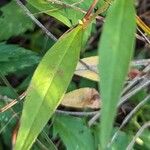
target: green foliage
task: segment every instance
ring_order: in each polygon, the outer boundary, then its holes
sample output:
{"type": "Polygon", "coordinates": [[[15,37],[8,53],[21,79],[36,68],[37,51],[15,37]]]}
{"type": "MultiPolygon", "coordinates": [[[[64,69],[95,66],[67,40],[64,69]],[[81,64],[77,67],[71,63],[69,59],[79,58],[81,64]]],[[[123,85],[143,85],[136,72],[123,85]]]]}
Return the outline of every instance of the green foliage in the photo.
{"type": "Polygon", "coordinates": [[[70,26],[75,25],[77,24],[79,19],[80,19],[84,16],[84,12],[83,14],[82,9],[85,10],[87,10],[89,8],[89,4],[93,3],[92,2],[92,0],[87,0],[83,2],[78,4],[79,5],[74,5],[74,7],[70,7],[69,8],[69,4],[71,6],[72,4],[78,2],[75,0],[66,0],[62,1],[48,0],[47,1],[43,0],[28,0],[28,2],[38,9],[41,12],[43,12],[53,17],[54,17],[65,24],[66,25],[70,27],[70,26]],[[80,10],[76,10],[77,6],[80,10]],[[67,6],[64,5],[67,4],[67,6]]]}
{"type": "Polygon", "coordinates": [[[140,137],[141,141],[142,142],[137,142],[137,146],[136,144],[135,148],[140,149],[149,150],[150,148],[150,143],[149,145],[150,141],[150,137],[149,130],[145,130],[140,137]]]}
{"type": "Polygon", "coordinates": [[[33,24],[31,20],[26,16],[21,8],[17,5],[15,1],[12,1],[5,6],[1,8],[0,13],[0,41],[3,40],[5,40],[11,37],[11,36],[15,36],[20,34],[30,29],[30,30],[33,29],[33,24]]]}
{"type": "Polygon", "coordinates": [[[37,52],[39,52],[41,54],[45,54],[46,51],[51,47],[52,47],[52,46],[55,42],[46,36],[44,35],[42,31],[37,31],[39,32],[36,32],[32,35],[31,40],[31,48],[37,52]]]}
{"type": "MultiPolygon", "coordinates": [[[[71,27],[78,24],[79,20],[84,17],[85,13],[83,13],[83,11],[88,10],[89,6],[93,1],[94,0],[87,0],[77,4],[78,5],[73,5],[73,4],[78,2],[75,0],[62,0],[64,1],[56,0],[28,0],[29,3],[41,12],[48,14],[48,15],[53,17],[60,21],[64,24],[68,26],[69,27],[71,27]]],[[[88,39],[92,29],[92,24],[88,26],[88,29],[86,29],[83,39],[83,47],[82,47],[83,49],[86,43],[88,39]]]]}
{"type": "MultiPolygon", "coordinates": [[[[131,109],[140,102],[148,95],[147,88],[143,89],[129,99],[133,103],[124,104],[119,111],[114,127],[113,126],[117,105],[120,98],[128,70],[130,61],[133,53],[135,38],[135,13],[133,0],[99,0],[95,6],[90,5],[97,1],[89,0],[27,0],[25,6],[31,11],[30,15],[34,16],[49,30],[57,37],[61,36],[56,43],[52,40],[38,27],[33,25],[33,23],[27,15],[25,10],[18,5],[16,0],[10,0],[7,4],[1,6],[0,15],[0,41],[5,41],[0,43],[0,140],[0,149],[12,149],[13,133],[18,121],[20,125],[16,142],[13,148],[15,150],[42,150],[58,150],[72,150],[76,149],[87,150],[94,150],[99,148],[100,150],[111,149],[117,150],[120,149],[125,149],[138,129],[143,124],[150,119],[149,115],[150,111],[150,104],[146,103],[131,119],[131,121],[119,132],[111,144],[110,137],[116,133],[116,129],[131,109]],[[72,97],[76,100],[81,100],[81,105],[85,105],[85,100],[90,105],[99,106],[88,109],[80,107],[74,107],[75,103],[71,105],[63,105],[61,101],[66,93],[71,91],[76,94],[67,100],[72,100],[72,97]],[[99,107],[101,110],[101,119],[93,122],[93,118],[89,116],[90,111],[97,111],[99,107]],[[13,99],[18,97],[23,91],[27,98],[21,100],[12,107],[8,104],[14,101],[13,99]],[[90,87],[94,90],[90,92],[79,92],[82,87],[90,87]],[[75,113],[79,117],[64,115],[68,113],[75,113]],[[98,81],[100,86],[100,93],[93,94],[98,88],[98,81]],[[96,56],[85,61],[84,56],[96,56]],[[97,40],[100,34],[100,39],[98,49],[97,47],[97,40]],[[92,31],[93,33],[88,42],[87,41],[92,31]],[[78,63],[80,56],[84,58],[78,63]],[[100,63],[96,68],[98,58],[100,63]],[[95,81],[83,79],[86,77],[95,81]],[[22,113],[21,120],[19,120],[21,111],[22,113]],[[104,22],[104,27],[101,32],[101,29],[104,22]],[[89,117],[82,117],[79,115],[84,115],[89,117]],[[98,76],[98,68],[99,72],[100,82],[98,76]],[[80,74],[76,73],[80,69],[80,74]],[[99,50],[99,56],[96,55],[99,50]],[[13,43],[18,43],[18,45],[12,44],[13,43]],[[68,31],[64,34],[67,29],[68,31]],[[22,45],[23,47],[17,46],[22,45]]],[[[149,128],[136,140],[134,149],[149,149],[149,128]]],[[[145,49],[141,49],[135,53],[135,58],[144,59],[148,57],[145,49]]],[[[140,72],[144,65],[135,67],[141,74],[141,80],[146,80],[142,77],[150,77],[140,72]]],[[[144,23],[140,22],[139,24],[143,31],[150,30],[144,23]]],[[[128,90],[125,94],[137,88],[141,81],[128,90]]],[[[130,81],[124,86],[129,85],[130,81]]],[[[132,70],[128,74],[132,74],[132,70]]],[[[133,79],[127,78],[132,81],[133,79]]]]}
{"type": "Polygon", "coordinates": [[[13,92],[12,89],[6,86],[0,86],[0,95],[6,95],[11,98],[15,98],[17,96],[14,94],[14,90],[13,92]]]}
{"type": "Polygon", "coordinates": [[[110,10],[107,15],[101,39],[99,45],[99,54],[100,62],[99,67],[101,82],[100,80],[100,85],[101,95],[103,103],[101,121],[101,135],[100,137],[102,149],[105,149],[109,141],[113,125],[113,123],[116,111],[116,107],[120,97],[125,78],[127,74],[129,65],[133,52],[134,46],[134,42],[135,40],[134,35],[136,27],[135,22],[135,12],[134,8],[133,1],[129,0],[121,0],[123,1],[115,0],[110,10]]]}
{"type": "Polygon", "coordinates": [[[58,134],[61,138],[63,142],[68,150],[80,150],[82,147],[82,150],[94,150],[95,148],[94,144],[94,140],[91,132],[89,128],[88,128],[83,120],[84,119],[81,119],[76,117],[66,116],[60,115],[62,116],[58,116],[54,117],[54,134],[58,134]]]}
{"type": "Polygon", "coordinates": [[[37,145],[39,146],[39,149],[43,149],[43,146],[47,148],[48,149],[53,150],[57,150],[57,148],[54,144],[50,138],[49,138],[47,133],[49,133],[49,128],[47,128],[47,125],[38,137],[38,141],[34,144],[34,146],[37,145]]]}
{"type": "Polygon", "coordinates": [[[81,26],[79,26],[67,33],[59,39],[57,43],[48,51],[40,63],[34,74],[30,85],[28,89],[28,93],[24,105],[21,121],[21,123],[16,143],[15,150],[21,150],[19,149],[25,150],[30,148],[40,132],[46,124],[49,119],[52,115],[59,104],[69,84],[72,77],[79,58],[79,54],[81,49],[82,41],[82,33],[83,31],[81,26]],[[34,112],[31,117],[28,117],[28,113],[33,111],[34,107],[34,112]],[[65,50],[64,46],[65,44],[65,50]]]}
{"type": "MultiPolygon", "coordinates": [[[[0,134],[3,139],[5,144],[10,147],[11,143],[12,133],[15,126],[18,118],[16,113],[14,112],[16,111],[10,110],[9,111],[2,113],[0,113],[0,134]]],[[[0,108],[6,104],[7,103],[1,100],[3,99],[0,99],[0,108]]]]}
{"type": "Polygon", "coordinates": [[[37,54],[37,53],[25,49],[16,45],[7,44],[3,43],[0,43],[0,70],[3,75],[8,75],[9,73],[13,73],[17,71],[20,71],[29,67],[34,66],[38,64],[40,60],[40,58],[37,54]]]}
{"type": "Polygon", "coordinates": [[[122,149],[125,150],[128,144],[131,140],[131,137],[127,134],[125,132],[119,131],[117,138],[113,144],[112,143],[111,148],[114,150],[118,150],[122,149]]]}
{"type": "Polygon", "coordinates": [[[96,88],[97,84],[96,82],[89,80],[85,78],[81,79],[83,78],[81,78],[79,86],[80,88],[87,87],[92,87],[96,88]]]}

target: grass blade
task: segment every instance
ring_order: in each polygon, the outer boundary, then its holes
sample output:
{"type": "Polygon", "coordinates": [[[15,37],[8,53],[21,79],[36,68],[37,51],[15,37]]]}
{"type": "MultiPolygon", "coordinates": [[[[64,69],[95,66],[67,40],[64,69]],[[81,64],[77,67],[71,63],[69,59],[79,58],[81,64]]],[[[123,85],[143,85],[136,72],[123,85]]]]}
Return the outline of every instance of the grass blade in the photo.
{"type": "Polygon", "coordinates": [[[136,27],[135,18],[134,1],[130,0],[115,0],[110,10],[107,15],[101,39],[99,45],[99,55],[100,59],[99,70],[101,79],[100,84],[102,103],[101,129],[100,142],[101,140],[101,149],[105,149],[109,141],[112,130],[113,124],[114,119],[116,111],[116,106],[120,97],[120,95],[124,82],[126,76],[128,71],[129,63],[132,57],[134,46],[135,40],[134,35],[136,27]]]}

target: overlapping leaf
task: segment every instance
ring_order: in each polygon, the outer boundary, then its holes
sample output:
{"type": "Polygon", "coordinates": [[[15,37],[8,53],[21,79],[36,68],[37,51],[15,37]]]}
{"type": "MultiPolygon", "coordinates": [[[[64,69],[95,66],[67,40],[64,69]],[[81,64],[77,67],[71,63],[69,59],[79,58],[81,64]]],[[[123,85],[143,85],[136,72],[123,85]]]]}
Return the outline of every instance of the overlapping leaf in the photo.
{"type": "Polygon", "coordinates": [[[21,119],[21,123],[16,143],[15,150],[26,150],[30,148],[37,137],[57,107],[60,103],[70,82],[76,66],[78,61],[82,42],[82,33],[83,31],[81,26],[77,26],[76,28],[70,31],[60,38],[56,44],[48,51],[40,63],[34,74],[30,85],[28,89],[26,100],[25,102],[21,119]]]}

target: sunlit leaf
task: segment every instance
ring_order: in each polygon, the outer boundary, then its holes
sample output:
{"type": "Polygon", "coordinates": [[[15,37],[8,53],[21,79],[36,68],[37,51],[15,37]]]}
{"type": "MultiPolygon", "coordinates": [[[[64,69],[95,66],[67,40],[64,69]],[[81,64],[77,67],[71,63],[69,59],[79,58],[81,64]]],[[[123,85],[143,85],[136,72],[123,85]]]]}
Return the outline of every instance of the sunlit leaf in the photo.
{"type": "Polygon", "coordinates": [[[34,74],[30,85],[27,92],[27,95],[23,110],[21,119],[21,123],[16,143],[15,150],[26,150],[30,148],[43,128],[54,112],[57,107],[60,103],[70,82],[76,66],[78,61],[82,42],[82,33],[83,31],[81,26],[77,26],[77,27],[67,33],[61,37],[58,41],[46,54],[40,63],[34,74]]]}
{"type": "Polygon", "coordinates": [[[130,0],[115,0],[110,10],[107,15],[101,39],[99,45],[100,49],[99,47],[100,65],[99,63],[100,77],[101,79],[100,84],[102,103],[101,129],[101,137],[100,137],[102,149],[105,149],[109,141],[109,140],[112,130],[113,123],[116,111],[116,106],[119,100],[121,93],[120,95],[124,82],[124,81],[128,71],[129,63],[132,57],[134,46],[134,35],[136,26],[135,19],[134,1],[130,0]]]}

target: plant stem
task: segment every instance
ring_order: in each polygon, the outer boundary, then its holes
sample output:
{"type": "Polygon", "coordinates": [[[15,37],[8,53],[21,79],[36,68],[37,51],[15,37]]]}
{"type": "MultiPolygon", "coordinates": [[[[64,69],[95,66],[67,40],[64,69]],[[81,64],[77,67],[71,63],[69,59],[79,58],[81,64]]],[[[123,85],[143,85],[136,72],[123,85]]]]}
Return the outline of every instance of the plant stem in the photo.
{"type": "Polygon", "coordinates": [[[91,15],[92,11],[97,3],[99,1],[95,0],[89,9],[87,13],[83,19],[84,28],[85,27],[89,25],[87,24],[89,24],[100,14],[106,11],[110,5],[112,0],[107,0],[103,6],[98,9],[95,13],[91,15]]]}
{"type": "Polygon", "coordinates": [[[84,20],[88,20],[90,17],[92,13],[92,12],[96,5],[98,1],[99,0],[94,0],[92,4],[84,17],[84,20]]]}

